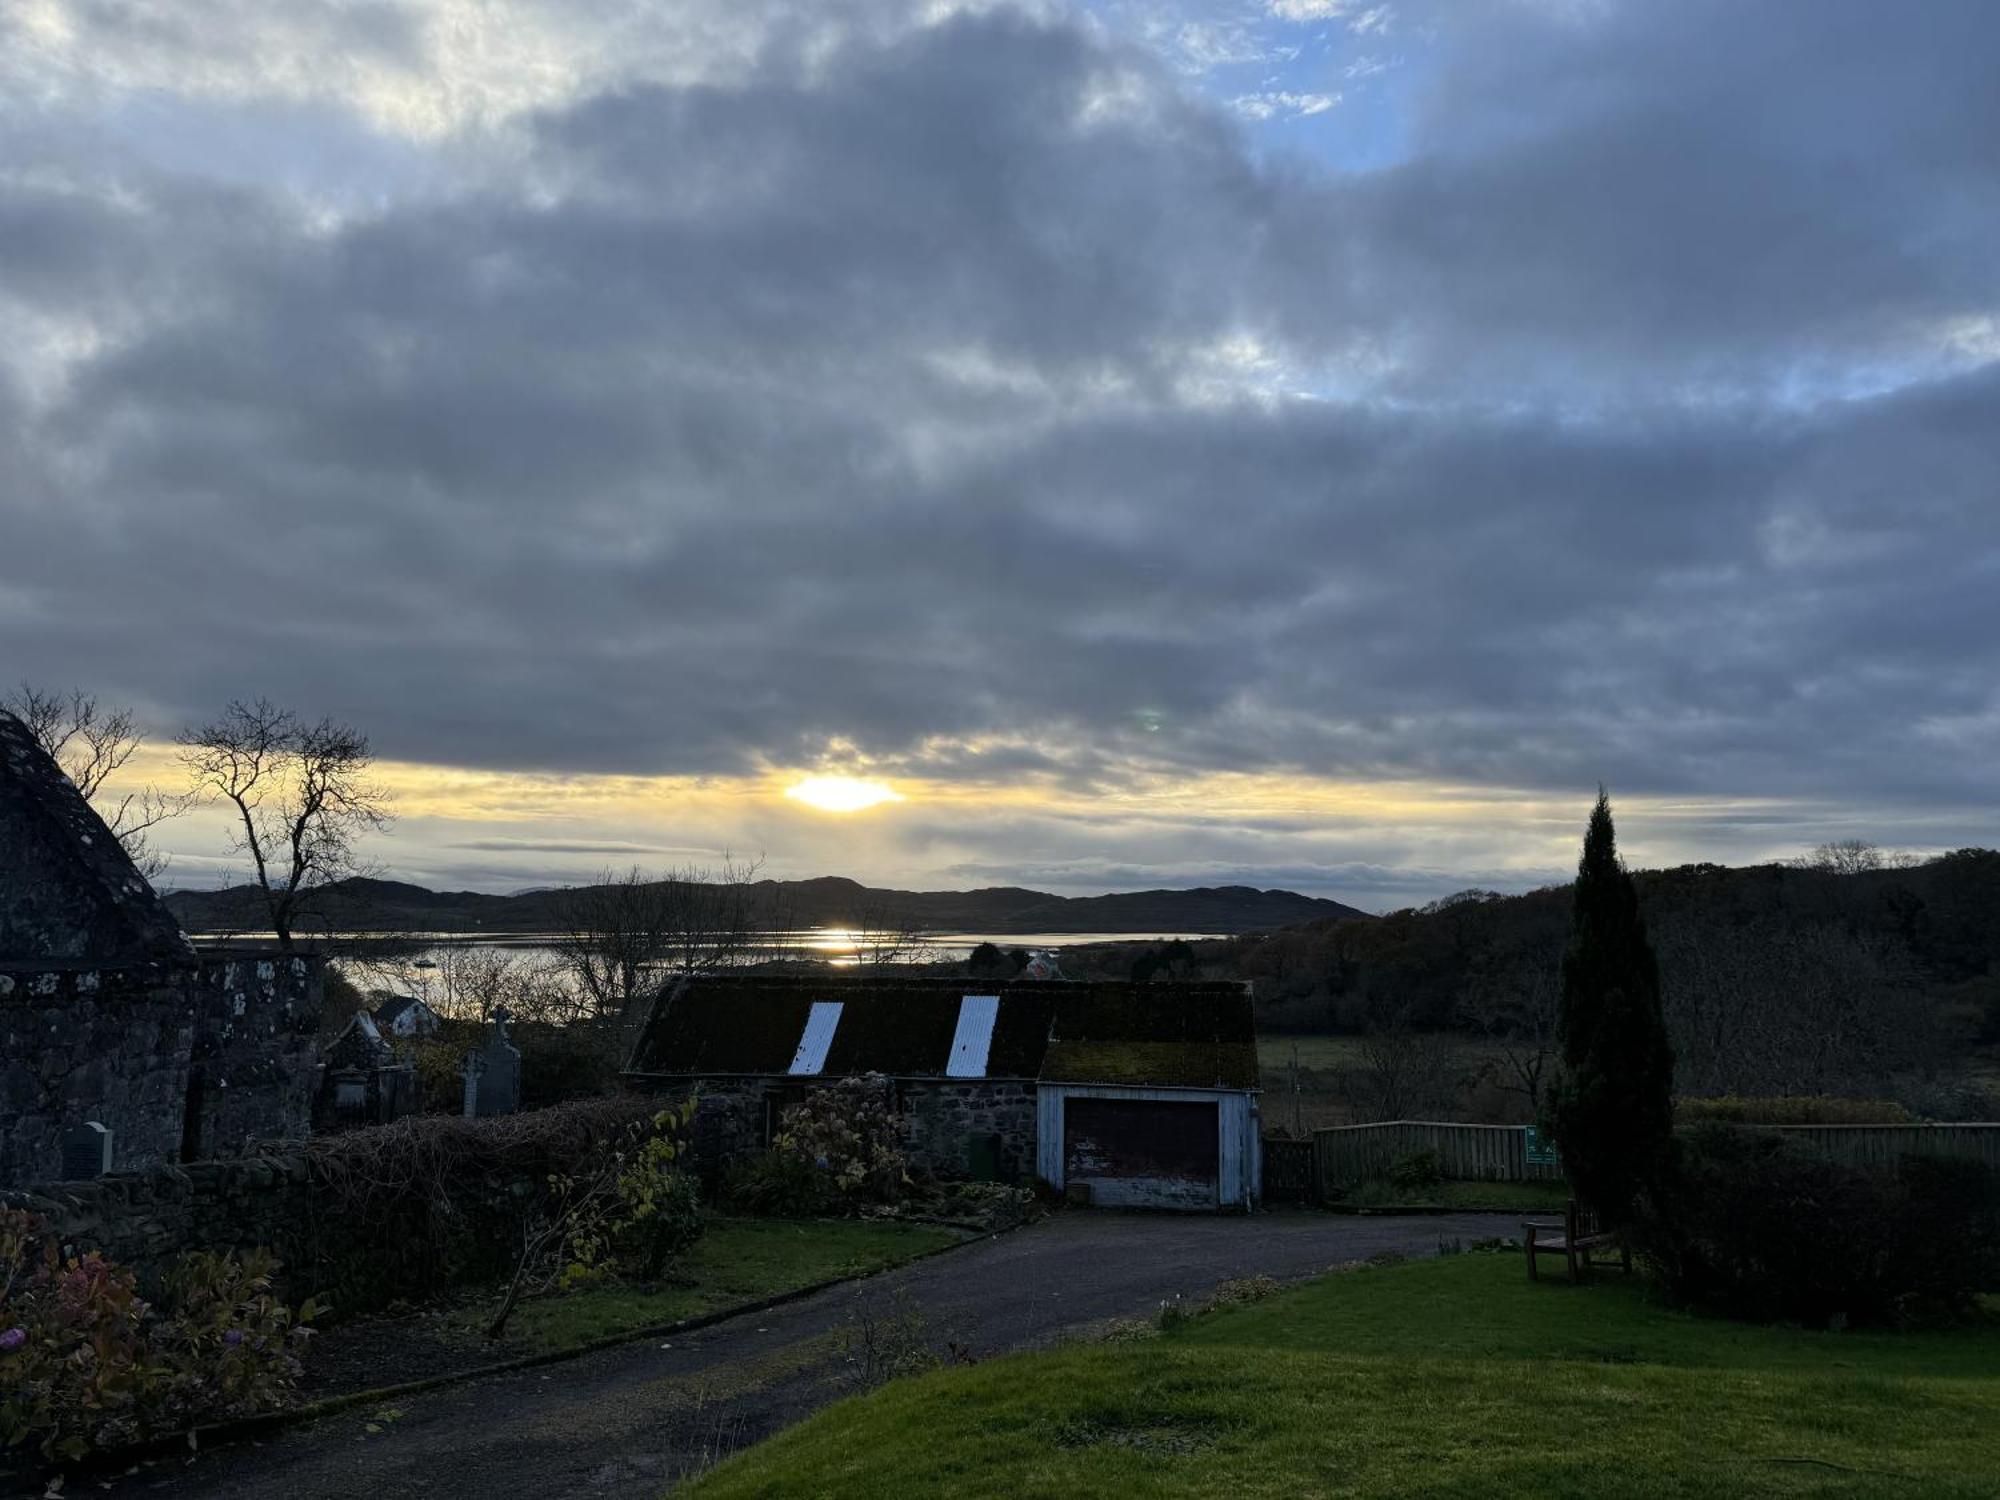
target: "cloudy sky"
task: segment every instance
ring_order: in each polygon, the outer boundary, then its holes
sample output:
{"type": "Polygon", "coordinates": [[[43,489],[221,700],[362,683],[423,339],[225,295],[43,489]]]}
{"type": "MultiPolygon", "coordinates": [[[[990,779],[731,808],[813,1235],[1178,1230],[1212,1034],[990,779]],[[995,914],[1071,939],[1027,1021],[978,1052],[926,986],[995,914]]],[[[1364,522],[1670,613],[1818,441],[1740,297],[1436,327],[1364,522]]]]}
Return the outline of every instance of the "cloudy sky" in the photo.
{"type": "MultiPolygon", "coordinates": [[[[0,8],[0,674],[134,704],[158,734],[253,693],[364,727],[400,795],[398,827],[371,850],[392,875],[500,890],[627,864],[763,852],[770,870],[931,887],[1020,882],[1071,891],[1235,881],[1309,889],[1377,907],[1559,876],[1602,779],[1635,862],[1750,861],[1853,835],[1915,850],[2000,842],[2000,14],[1992,1],[1106,0],[1095,5],[811,0],[13,0],[0,8]],[[901,799],[843,814],[785,794],[813,774],[874,781],[901,799]]],[[[210,884],[230,868],[217,823],[194,817],[167,834],[181,883],[210,884]]]]}

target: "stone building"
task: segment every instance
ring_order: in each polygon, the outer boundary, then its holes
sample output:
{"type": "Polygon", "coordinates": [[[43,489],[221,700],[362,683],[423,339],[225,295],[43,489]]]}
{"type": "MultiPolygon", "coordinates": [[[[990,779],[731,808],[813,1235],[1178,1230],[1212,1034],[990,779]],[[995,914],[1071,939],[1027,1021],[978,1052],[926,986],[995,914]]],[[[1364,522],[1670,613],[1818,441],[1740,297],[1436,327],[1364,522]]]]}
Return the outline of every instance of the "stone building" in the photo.
{"type": "Polygon", "coordinates": [[[112,1167],[123,1171],[240,1152],[257,1139],[304,1136],[309,1128],[323,972],[320,958],[253,949],[196,950],[113,835],[17,718],[0,712],[0,1188],[55,1180],[63,1176],[62,1138],[93,1120],[110,1130],[112,1167]]]}
{"type": "Polygon", "coordinates": [[[1247,987],[1233,983],[1162,984],[945,978],[699,976],[679,981],[661,994],[630,1058],[627,1081],[664,1092],[697,1087],[696,1154],[711,1165],[760,1149],[769,1142],[784,1108],[827,1080],[873,1073],[888,1078],[911,1159],[940,1175],[1011,1181],[1033,1176],[1099,1204],[1188,1208],[1247,1207],[1255,1202],[1260,1176],[1255,1035],[1247,987]]]}

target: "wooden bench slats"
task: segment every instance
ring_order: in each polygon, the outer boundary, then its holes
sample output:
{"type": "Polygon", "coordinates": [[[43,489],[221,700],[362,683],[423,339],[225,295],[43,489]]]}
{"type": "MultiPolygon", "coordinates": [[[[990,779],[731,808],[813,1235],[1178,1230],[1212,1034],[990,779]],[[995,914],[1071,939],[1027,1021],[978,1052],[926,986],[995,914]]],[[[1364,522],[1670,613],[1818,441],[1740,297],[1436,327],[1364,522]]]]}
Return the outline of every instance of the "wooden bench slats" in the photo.
{"type": "Polygon", "coordinates": [[[1630,1252],[1619,1232],[1600,1228],[1593,1214],[1581,1209],[1572,1199],[1561,1222],[1550,1220],[1524,1220],[1521,1225],[1526,1232],[1525,1252],[1530,1279],[1538,1279],[1537,1256],[1557,1253],[1564,1257],[1571,1281],[1589,1273],[1593,1265],[1590,1251],[1614,1245],[1619,1249],[1621,1268],[1627,1272],[1631,1269],[1630,1252]]]}

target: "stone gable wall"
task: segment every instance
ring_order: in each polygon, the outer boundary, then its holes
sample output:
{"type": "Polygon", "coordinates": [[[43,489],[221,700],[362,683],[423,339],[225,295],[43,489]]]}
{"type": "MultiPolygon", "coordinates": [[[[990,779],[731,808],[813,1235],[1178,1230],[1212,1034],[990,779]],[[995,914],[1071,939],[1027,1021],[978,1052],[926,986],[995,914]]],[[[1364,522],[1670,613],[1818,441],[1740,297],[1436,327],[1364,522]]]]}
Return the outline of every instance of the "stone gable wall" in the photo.
{"type": "Polygon", "coordinates": [[[89,1119],[112,1130],[114,1171],[135,1171],[180,1161],[186,1141],[196,1158],[237,1155],[258,1140],[300,1138],[308,1133],[317,1065],[316,1033],[324,981],[323,960],[315,956],[223,951],[188,959],[106,967],[54,962],[0,964],[0,1186],[52,1180],[61,1173],[62,1132],[89,1119]]]}
{"type": "Polygon", "coordinates": [[[0,711],[0,846],[7,854],[0,862],[0,962],[28,960],[124,962],[190,958],[193,951],[166,906],[126,855],[119,841],[17,718],[0,711]]]}

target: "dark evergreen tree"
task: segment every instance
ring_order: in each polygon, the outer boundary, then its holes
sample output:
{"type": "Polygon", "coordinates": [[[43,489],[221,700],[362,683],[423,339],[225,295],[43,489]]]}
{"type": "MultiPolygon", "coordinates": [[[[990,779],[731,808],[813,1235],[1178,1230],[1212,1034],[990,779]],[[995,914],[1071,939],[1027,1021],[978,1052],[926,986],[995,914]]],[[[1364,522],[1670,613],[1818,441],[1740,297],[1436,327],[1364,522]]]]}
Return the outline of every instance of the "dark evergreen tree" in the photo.
{"type": "Polygon", "coordinates": [[[980,975],[1000,972],[1008,967],[1008,958],[997,945],[989,941],[980,943],[971,950],[966,961],[966,969],[970,974],[980,975]]]}
{"type": "Polygon", "coordinates": [[[1660,1182],[1671,1152],[1673,1056],[1663,1021],[1657,965],[1640,913],[1634,883],[1618,858],[1609,799],[1601,790],[1588,827],[1575,888],[1571,939],[1563,961],[1558,1033],[1562,1069],[1548,1101],[1548,1122],[1579,1200],[1613,1222],[1623,1222],[1638,1195],[1660,1182]]]}

